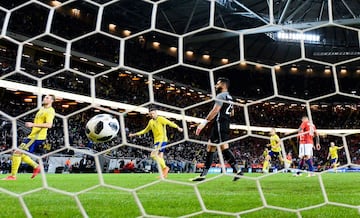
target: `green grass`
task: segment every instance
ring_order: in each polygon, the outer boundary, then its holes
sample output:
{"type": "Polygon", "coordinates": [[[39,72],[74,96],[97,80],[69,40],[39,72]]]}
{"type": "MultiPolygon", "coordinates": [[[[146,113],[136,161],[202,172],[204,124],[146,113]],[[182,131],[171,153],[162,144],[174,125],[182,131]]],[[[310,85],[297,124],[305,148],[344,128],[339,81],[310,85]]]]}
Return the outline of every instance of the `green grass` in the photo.
{"type": "MultiPolygon", "coordinates": [[[[318,177],[294,177],[290,174],[277,174],[260,179],[258,185],[254,179],[241,179],[236,182],[232,182],[232,177],[224,175],[211,180],[215,175],[209,175],[205,183],[195,183],[187,181],[196,174],[169,174],[168,180],[164,181],[157,179],[158,174],[104,174],[103,178],[106,186],[99,186],[100,178],[98,174],[46,174],[46,180],[49,187],[64,191],[68,194],[63,194],[51,189],[45,189],[40,176],[33,180],[29,179],[30,174],[20,174],[17,181],[0,181],[0,213],[0,217],[26,217],[25,211],[22,207],[20,202],[22,198],[33,217],[83,217],[79,205],[83,207],[89,217],[125,217],[154,216],[177,217],[191,214],[195,217],[234,217],[235,213],[241,213],[241,217],[297,217],[296,213],[279,210],[270,206],[293,209],[300,209],[301,217],[324,217],[329,218],[336,217],[360,217],[360,174],[356,173],[322,174],[322,177],[329,201],[357,206],[357,209],[328,204],[314,209],[302,211],[302,208],[325,203],[318,177]],[[258,188],[259,184],[262,188],[265,199],[270,208],[264,208],[258,188]],[[6,190],[11,192],[15,195],[20,194],[20,197],[13,196],[1,191],[6,190]],[[136,202],[142,204],[144,215],[136,202]],[[205,206],[208,211],[202,211],[201,205],[205,206]],[[252,212],[247,211],[256,208],[261,208],[252,212]],[[200,193],[201,199],[195,194],[200,193]],[[222,210],[226,214],[219,214],[222,210]],[[37,190],[30,194],[31,190],[37,190]]],[[[247,176],[256,177],[262,174],[247,174],[247,176]]]]}

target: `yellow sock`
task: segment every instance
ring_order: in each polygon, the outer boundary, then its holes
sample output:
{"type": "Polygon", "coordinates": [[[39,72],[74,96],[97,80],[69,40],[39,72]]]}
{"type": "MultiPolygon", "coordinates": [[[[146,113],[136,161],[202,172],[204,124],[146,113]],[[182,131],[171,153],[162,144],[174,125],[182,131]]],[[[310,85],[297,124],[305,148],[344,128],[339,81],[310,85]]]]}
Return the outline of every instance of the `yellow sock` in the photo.
{"type": "Polygon", "coordinates": [[[281,165],[284,165],[284,161],[285,160],[281,159],[280,160],[281,165]]]}
{"type": "Polygon", "coordinates": [[[35,168],[39,165],[34,161],[28,156],[24,154],[21,155],[21,160],[34,168],[35,168]]]}
{"type": "Polygon", "coordinates": [[[164,158],[162,158],[156,155],[151,155],[151,158],[155,160],[160,165],[161,169],[165,169],[167,167],[165,163],[164,158]]]}
{"type": "Polygon", "coordinates": [[[162,169],[164,169],[168,166],[166,166],[164,158],[160,158],[159,156],[159,164],[161,168],[162,169]]]}
{"type": "Polygon", "coordinates": [[[270,161],[265,160],[263,164],[263,171],[267,171],[268,170],[269,162],[270,161]]]}
{"type": "Polygon", "coordinates": [[[337,170],[337,165],[338,167],[337,163],[335,163],[333,168],[334,168],[335,173],[337,170]]]}
{"type": "Polygon", "coordinates": [[[14,154],[12,157],[11,173],[12,176],[16,176],[20,165],[21,163],[21,155],[19,154],[14,154]]]}

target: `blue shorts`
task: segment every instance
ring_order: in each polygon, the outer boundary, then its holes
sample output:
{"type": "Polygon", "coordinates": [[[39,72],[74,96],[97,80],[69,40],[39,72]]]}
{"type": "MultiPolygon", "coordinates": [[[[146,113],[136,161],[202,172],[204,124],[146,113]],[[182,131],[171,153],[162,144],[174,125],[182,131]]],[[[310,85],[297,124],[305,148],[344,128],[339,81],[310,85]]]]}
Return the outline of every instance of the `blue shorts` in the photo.
{"type": "Polygon", "coordinates": [[[26,137],[20,145],[19,148],[23,150],[27,151],[31,153],[35,153],[33,152],[40,146],[44,144],[45,140],[36,140],[27,138],[26,137]]]}
{"type": "Polygon", "coordinates": [[[164,152],[165,151],[165,147],[167,144],[167,142],[156,142],[158,143],[154,144],[154,148],[158,150],[160,152],[164,152]]]}
{"type": "Polygon", "coordinates": [[[335,159],[330,159],[330,165],[335,164],[333,163],[337,163],[337,158],[333,158],[335,159]]]}
{"type": "Polygon", "coordinates": [[[278,158],[280,154],[280,152],[271,151],[267,154],[272,158],[278,158]]]}

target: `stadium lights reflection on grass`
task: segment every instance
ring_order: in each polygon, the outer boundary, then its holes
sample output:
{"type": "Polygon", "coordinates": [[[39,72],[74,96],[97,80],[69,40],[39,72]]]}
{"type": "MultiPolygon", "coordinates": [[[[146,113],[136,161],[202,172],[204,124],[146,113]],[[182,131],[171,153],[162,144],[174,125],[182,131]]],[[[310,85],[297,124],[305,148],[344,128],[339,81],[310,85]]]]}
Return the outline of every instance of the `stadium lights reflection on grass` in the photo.
{"type": "Polygon", "coordinates": [[[281,32],[277,32],[276,35],[277,39],[281,40],[298,41],[302,40],[312,42],[318,42],[320,41],[320,37],[319,35],[311,34],[301,33],[291,32],[287,32],[279,31],[281,32]]]}

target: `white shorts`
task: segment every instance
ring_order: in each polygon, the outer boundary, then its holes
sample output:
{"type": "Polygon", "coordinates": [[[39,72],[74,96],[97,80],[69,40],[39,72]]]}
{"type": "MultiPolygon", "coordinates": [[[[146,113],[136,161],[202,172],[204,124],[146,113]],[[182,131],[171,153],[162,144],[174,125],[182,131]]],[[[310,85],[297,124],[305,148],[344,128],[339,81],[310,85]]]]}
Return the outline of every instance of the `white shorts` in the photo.
{"type": "Polygon", "coordinates": [[[300,144],[299,149],[299,157],[301,158],[305,156],[305,155],[309,157],[312,157],[313,155],[313,144],[300,144]]]}

